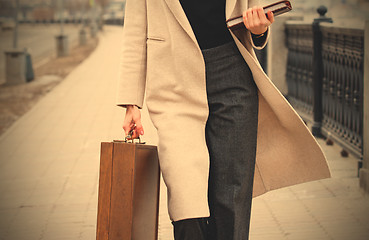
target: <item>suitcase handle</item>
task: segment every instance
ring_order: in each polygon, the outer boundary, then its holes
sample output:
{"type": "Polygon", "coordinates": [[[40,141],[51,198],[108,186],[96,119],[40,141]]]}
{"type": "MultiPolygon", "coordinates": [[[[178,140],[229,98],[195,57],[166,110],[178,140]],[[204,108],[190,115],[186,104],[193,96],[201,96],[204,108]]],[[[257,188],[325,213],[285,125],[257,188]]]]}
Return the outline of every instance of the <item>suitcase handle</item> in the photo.
{"type": "MultiPolygon", "coordinates": [[[[129,135],[125,136],[124,142],[129,143],[134,143],[134,139],[132,137],[133,133],[133,130],[135,129],[131,129],[128,134],[129,135]]],[[[145,142],[141,142],[141,138],[138,136],[138,138],[134,138],[139,140],[137,141],[139,141],[138,144],[145,144],[145,142]]]]}

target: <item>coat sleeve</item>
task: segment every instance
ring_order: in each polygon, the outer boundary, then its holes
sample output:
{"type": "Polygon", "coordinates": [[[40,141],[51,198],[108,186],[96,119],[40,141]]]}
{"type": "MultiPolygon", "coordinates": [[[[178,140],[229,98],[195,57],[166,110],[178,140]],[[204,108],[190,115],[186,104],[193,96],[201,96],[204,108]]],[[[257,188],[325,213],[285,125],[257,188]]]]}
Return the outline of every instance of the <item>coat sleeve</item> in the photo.
{"type": "MultiPolygon", "coordinates": [[[[270,34],[270,27],[268,27],[268,28],[265,35],[261,38],[259,39],[253,38],[251,32],[249,31],[247,31],[247,37],[251,43],[254,48],[259,50],[263,49],[266,45],[268,41],[270,34]]],[[[265,1],[255,0],[249,0],[248,3],[248,8],[250,8],[256,6],[264,6],[266,5],[265,1]]]]}
{"type": "Polygon", "coordinates": [[[117,106],[135,105],[142,109],[144,99],[146,80],[146,50],[147,28],[146,0],[126,0],[124,23],[122,41],[122,49],[120,71],[118,82],[118,86],[116,102],[117,106]]]}

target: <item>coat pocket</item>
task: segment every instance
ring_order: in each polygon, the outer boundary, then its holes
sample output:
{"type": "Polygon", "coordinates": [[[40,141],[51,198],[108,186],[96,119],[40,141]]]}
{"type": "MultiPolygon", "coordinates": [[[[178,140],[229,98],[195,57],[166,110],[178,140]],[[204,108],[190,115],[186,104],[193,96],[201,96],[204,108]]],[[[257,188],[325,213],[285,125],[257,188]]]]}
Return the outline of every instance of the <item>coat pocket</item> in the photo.
{"type": "Polygon", "coordinates": [[[153,41],[164,42],[165,40],[165,39],[160,37],[156,37],[152,36],[154,37],[147,37],[147,41],[153,41]]]}

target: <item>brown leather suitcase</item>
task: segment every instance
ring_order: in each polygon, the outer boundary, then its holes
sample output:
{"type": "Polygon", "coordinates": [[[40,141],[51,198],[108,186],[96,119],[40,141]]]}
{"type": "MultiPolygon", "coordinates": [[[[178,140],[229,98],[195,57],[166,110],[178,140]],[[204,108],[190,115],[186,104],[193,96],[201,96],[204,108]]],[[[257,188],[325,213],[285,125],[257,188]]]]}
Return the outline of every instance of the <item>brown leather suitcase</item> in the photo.
{"type": "Polygon", "coordinates": [[[160,173],[157,151],[157,147],[144,144],[130,143],[115,141],[113,142],[102,142],[101,147],[100,170],[99,185],[97,227],[96,240],[157,240],[159,203],[160,173]]]}

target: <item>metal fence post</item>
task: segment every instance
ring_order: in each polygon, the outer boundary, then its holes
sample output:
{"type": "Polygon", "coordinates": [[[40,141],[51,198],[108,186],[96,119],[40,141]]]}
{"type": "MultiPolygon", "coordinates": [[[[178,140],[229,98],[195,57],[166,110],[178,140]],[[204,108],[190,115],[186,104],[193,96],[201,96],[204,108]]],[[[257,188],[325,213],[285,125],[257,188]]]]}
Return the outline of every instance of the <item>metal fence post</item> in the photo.
{"type": "Polygon", "coordinates": [[[333,23],[332,19],[325,17],[327,10],[326,6],[320,6],[317,10],[320,16],[319,18],[315,18],[312,25],[313,31],[313,90],[314,94],[313,105],[313,119],[312,134],[315,136],[320,137],[322,136],[321,131],[322,121],[323,117],[322,102],[322,85],[323,71],[322,48],[322,34],[320,28],[320,22],[328,22],[333,23]]]}
{"type": "Polygon", "coordinates": [[[360,170],[360,185],[363,190],[369,195],[369,20],[367,20],[365,24],[364,39],[364,77],[363,84],[364,82],[363,97],[363,154],[362,167],[360,170]]]}

